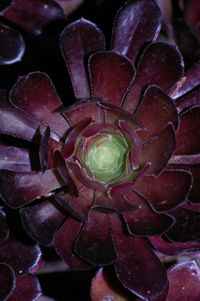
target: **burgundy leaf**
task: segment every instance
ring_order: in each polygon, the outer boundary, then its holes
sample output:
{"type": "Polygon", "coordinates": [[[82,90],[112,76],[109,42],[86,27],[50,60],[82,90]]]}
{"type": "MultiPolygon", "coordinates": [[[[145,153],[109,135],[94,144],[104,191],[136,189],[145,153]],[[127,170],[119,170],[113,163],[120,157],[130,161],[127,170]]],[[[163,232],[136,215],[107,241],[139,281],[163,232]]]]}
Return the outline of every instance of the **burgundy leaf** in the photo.
{"type": "Polygon", "coordinates": [[[169,281],[169,291],[167,296],[166,301],[187,301],[189,300],[194,301],[198,301],[200,298],[200,269],[196,262],[194,260],[192,261],[188,261],[180,263],[176,265],[169,269],[167,273],[169,281]]]}
{"type": "Polygon", "coordinates": [[[61,108],[62,104],[57,94],[54,86],[47,74],[40,72],[34,72],[20,78],[16,83],[12,89],[10,95],[10,99],[12,103],[26,112],[37,120],[49,127],[59,135],[62,136],[66,131],[69,127],[69,125],[64,117],[58,112],[61,108]]]}
{"type": "Polygon", "coordinates": [[[156,211],[163,212],[170,210],[176,207],[186,200],[192,185],[192,178],[191,173],[183,170],[169,170],[171,171],[166,171],[157,177],[152,175],[150,176],[144,176],[140,182],[138,182],[134,188],[134,190],[145,198],[153,207],[156,211]]]}
{"type": "Polygon", "coordinates": [[[173,152],[175,148],[175,135],[173,126],[170,123],[159,135],[154,137],[150,137],[147,141],[143,141],[143,145],[141,150],[140,153],[140,163],[143,164],[150,162],[151,164],[147,171],[148,173],[159,174],[164,167],[165,167],[173,152]]]}
{"type": "Polygon", "coordinates": [[[1,209],[0,211],[0,242],[1,242],[7,239],[9,235],[9,229],[6,223],[6,219],[5,214],[1,209]]]}
{"type": "Polygon", "coordinates": [[[173,211],[170,212],[170,215],[174,216],[176,220],[176,222],[172,228],[166,233],[168,238],[173,241],[181,242],[194,241],[200,241],[200,211],[195,210],[195,206],[198,206],[193,204],[193,208],[190,209],[190,207],[184,208],[179,207],[173,211]]]}
{"type": "Polygon", "coordinates": [[[89,126],[89,125],[92,121],[92,118],[84,118],[77,124],[74,127],[69,133],[65,141],[64,148],[63,146],[62,153],[65,159],[69,157],[73,154],[75,147],[75,143],[76,145],[77,138],[83,129],[89,126]]]}
{"type": "Polygon", "coordinates": [[[167,231],[174,224],[174,220],[171,216],[163,214],[159,214],[153,211],[146,201],[144,199],[133,192],[130,192],[126,194],[126,198],[128,199],[130,203],[132,203],[138,207],[134,210],[125,211],[123,214],[123,217],[126,223],[129,233],[134,235],[141,236],[156,235],[161,234],[167,231]]]}
{"type": "Polygon", "coordinates": [[[48,147],[50,136],[50,129],[51,128],[47,127],[40,141],[39,150],[39,157],[41,170],[44,172],[47,166],[48,162],[48,147]]]}
{"type": "Polygon", "coordinates": [[[174,125],[176,130],[178,126],[178,115],[176,107],[171,99],[159,88],[155,86],[150,86],[145,92],[143,98],[135,115],[135,116],[139,123],[143,125],[147,130],[149,135],[153,135],[157,134],[162,129],[170,122],[174,125]]]}
{"type": "Polygon", "coordinates": [[[86,187],[81,187],[83,188],[79,189],[79,196],[75,198],[73,197],[69,194],[54,196],[55,199],[59,201],[60,200],[59,204],[63,204],[63,208],[67,210],[70,213],[74,215],[75,213],[76,217],[78,217],[84,220],[87,216],[89,210],[92,206],[94,202],[94,191],[86,187]]]}
{"type": "Polygon", "coordinates": [[[88,78],[85,68],[85,62],[89,55],[97,51],[104,49],[105,45],[104,36],[102,32],[96,26],[96,25],[84,19],[81,19],[67,26],[64,30],[61,35],[61,47],[64,59],[68,69],[71,79],[76,99],[86,98],[90,98],[90,91],[89,87],[88,78]],[[76,49],[76,51],[73,50],[76,49]]]}
{"type": "Polygon", "coordinates": [[[200,85],[199,85],[192,90],[182,96],[178,98],[176,102],[176,106],[179,113],[180,112],[189,109],[193,106],[199,106],[200,104],[200,85]]]}
{"type": "Polygon", "coordinates": [[[187,22],[190,24],[188,25],[194,26],[199,22],[200,10],[198,3],[194,0],[190,0],[187,4],[185,11],[187,22]]]}
{"type": "Polygon", "coordinates": [[[112,240],[110,229],[109,216],[108,212],[102,212],[91,209],[88,216],[88,219],[83,227],[77,240],[75,246],[76,253],[82,258],[88,262],[93,265],[100,265],[111,264],[116,259],[116,255],[112,240]]]}
{"type": "Polygon", "coordinates": [[[30,1],[22,0],[12,0],[11,4],[3,12],[3,16],[10,21],[18,25],[25,30],[36,35],[42,34],[42,28],[49,23],[54,21],[58,19],[64,19],[64,14],[61,7],[54,1],[50,0],[28,0],[30,1]]]}
{"type": "Polygon", "coordinates": [[[199,79],[200,65],[198,62],[197,64],[188,69],[175,85],[170,89],[170,96],[174,99],[176,99],[190,91],[198,85],[199,85],[199,79]]]}
{"type": "Polygon", "coordinates": [[[23,172],[30,171],[31,169],[31,164],[29,156],[29,152],[28,149],[23,148],[19,148],[0,143],[0,169],[5,169],[13,171],[25,171],[23,172]]]}
{"type": "Polygon", "coordinates": [[[67,166],[64,158],[59,150],[56,150],[54,153],[54,158],[56,163],[56,167],[58,172],[65,184],[70,190],[74,195],[76,197],[78,197],[79,193],[75,183],[70,175],[70,173],[67,166]]]}
{"type": "Polygon", "coordinates": [[[199,129],[200,125],[200,107],[193,107],[183,112],[180,116],[180,124],[176,137],[176,141],[177,145],[176,150],[176,155],[190,155],[200,153],[200,144],[199,146],[200,133],[199,129]]]}
{"type": "Polygon", "coordinates": [[[16,286],[13,292],[9,298],[8,297],[7,301],[35,301],[41,294],[41,290],[39,282],[35,276],[30,274],[22,276],[18,276],[16,279],[16,286]]]}
{"type": "Polygon", "coordinates": [[[26,245],[20,242],[9,239],[2,243],[0,247],[0,261],[8,264],[14,269],[15,273],[15,274],[20,275],[30,273],[32,269],[36,266],[40,259],[41,255],[41,253],[40,249],[36,244],[35,246],[31,245],[26,245]]]}
{"type": "Polygon", "coordinates": [[[142,89],[150,85],[156,85],[165,91],[168,91],[176,82],[182,74],[183,70],[183,64],[181,55],[175,47],[171,45],[159,42],[149,45],[145,50],[139,62],[135,80],[132,87],[126,97],[124,103],[123,108],[129,112],[134,112],[137,108],[139,103],[139,99],[142,89]]]}
{"type": "Polygon", "coordinates": [[[160,236],[152,236],[148,238],[156,250],[163,254],[171,256],[172,255],[189,255],[189,252],[193,253],[194,252],[198,252],[200,249],[200,242],[170,242],[166,241],[160,236]]]}
{"type": "Polygon", "coordinates": [[[74,252],[74,243],[76,239],[81,228],[82,224],[81,222],[77,220],[72,218],[68,218],[59,230],[55,236],[53,244],[55,248],[57,253],[64,259],[70,269],[75,270],[82,270],[86,269],[90,267],[90,265],[82,260],[78,257],[76,255],[74,252]]]}
{"type": "Polygon", "coordinates": [[[17,31],[10,28],[10,27],[3,25],[5,24],[0,23],[0,38],[1,42],[0,47],[0,65],[6,65],[15,63],[21,61],[22,58],[25,50],[25,44],[23,39],[21,35],[17,31]]]}
{"type": "Polygon", "coordinates": [[[32,141],[36,133],[40,126],[40,128],[41,131],[44,131],[44,127],[41,127],[41,124],[37,121],[32,118],[19,109],[15,107],[14,107],[8,102],[6,93],[4,90],[0,90],[0,133],[3,134],[8,135],[29,141],[32,141]],[[15,126],[18,125],[18,127],[15,126]]]}
{"type": "Polygon", "coordinates": [[[91,288],[90,292],[91,298],[92,301],[114,300],[115,301],[134,301],[135,297],[129,293],[118,283],[117,279],[115,279],[114,275],[109,275],[112,273],[106,273],[106,269],[104,272],[103,268],[100,268],[97,272],[95,276],[92,280],[91,288]]]}
{"type": "Polygon", "coordinates": [[[106,192],[105,194],[99,191],[95,191],[95,200],[93,208],[98,207],[96,208],[106,209],[114,211],[122,212],[126,210],[132,210],[137,208],[137,206],[132,203],[128,202],[128,200],[123,197],[125,196],[121,195],[116,198],[114,197],[111,198],[106,195],[106,192]]]}
{"type": "Polygon", "coordinates": [[[113,30],[113,38],[112,47],[119,53],[130,58],[133,62],[136,59],[138,52],[143,45],[147,42],[151,41],[157,38],[160,30],[161,20],[161,13],[159,8],[154,1],[144,0],[140,1],[136,0],[138,1],[131,2],[119,11],[116,17],[113,30]]]}
{"type": "Polygon", "coordinates": [[[22,221],[28,235],[40,243],[40,244],[48,246],[50,245],[57,230],[62,223],[65,217],[50,201],[43,201],[39,204],[35,205],[31,207],[27,207],[20,210],[22,221]]]}
{"type": "Polygon", "coordinates": [[[74,126],[79,122],[80,122],[80,116],[86,116],[93,119],[95,123],[99,123],[103,122],[103,115],[101,112],[101,108],[98,104],[97,102],[92,102],[94,103],[88,102],[79,103],[78,104],[73,106],[63,113],[65,117],[69,120],[73,127],[74,126]]]}
{"type": "Polygon", "coordinates": [[[14,272],[12,268],[6,264],[2,263],[0,263],[0,280],[1,286],[0,297],[0,301],[5,301],[10,295],[13,292],[15,283],[15,277],[14,272]]]}
{"type": "Polygon", "coordinates": [[[50,192],[63,186],[64,184],[58,176],[55,170],[48,170],[43,173],[41,172],[16,172],[1,170],[0,174],[1,194],[3,199],[9,206],[13,208],[17,208],[22,206],[40,197],[49,195],[50,192]],[[9,188],[12,187],[12,189],[9,188]]]}
{"type": "Polygon", "coordinates": [[[141,297],[148,300],[152,300],[159,296],[162,292],[167,286],[167,278],[163,267],[156,256],[155,256],[148,243],[142,238],[138,238],[131,236],[126,235],[123,230],[119,218],[113,214],[111,219],[112,223],[112,228],[113,238],[117,253],[118,259],[115,265],[116,272],[117,276],[124,286],[132,292],[141,297]]]}
{"type": "Polygon", "coordinates": [[[122,104],[123,98],[134,77],[135,71],[133,65],[124,57],[112,51],[108,52],[99,52],[91,56],[89,60],[89,70],[91,82],[92,97],[95,99],[99,99],[112,104],[119,106],[122,104]]]}

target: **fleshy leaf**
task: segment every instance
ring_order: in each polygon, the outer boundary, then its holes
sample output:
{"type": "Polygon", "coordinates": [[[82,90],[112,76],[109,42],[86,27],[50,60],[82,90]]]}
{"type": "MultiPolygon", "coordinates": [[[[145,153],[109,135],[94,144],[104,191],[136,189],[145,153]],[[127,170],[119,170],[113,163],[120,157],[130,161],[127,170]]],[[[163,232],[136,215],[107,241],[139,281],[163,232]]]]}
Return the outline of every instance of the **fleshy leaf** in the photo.
{"type": "Polygon", "coordinates": [[[105,102],[119,106],[122,104],[123,98],[128,88],[134,77],[135,71],[133,65],[124,57],[112,51],[108,52],[99,52],[91,56],[89,60],[89,71],[91,80],[91,84],[92,98],[102,100],[105,102]]]}
{"type": "Polygon", "coordinates": [[[196,262],[194,260],[192,261],[186,261],[178,264],[169,269],[167,273],[169,281],[169,289],[166,301],[189,301],[187,300],[195,301],[199,301],[200,297],[200,269],[196,262]]]}
{"type": "Polygon", "coordinates": [[[19,32],[10,28],[10,27],[3,25],[5,24],[0,23],[0,38],[1,42],[0,49],[0,65],[7,65],[15,63],[21,61],[22,58],[25,50],[25,44],[23,39],[19,32]]]}
{"type": "Polygon", "coordinates": [[[141,47],[146,43],[151,41],[155,39],[158,35],[160,30],[161,20],[161,13],[159,8],[154,1],[144,0],[140,1],[136,0],[138,1],[131,2],[120,10],[119,11],[116,17],[113,30],[113,38],[112,47],[119,53],[129,58],[133,61],[135,60],[141,47]]]}
{"type": "Polygon", "coordinates": [[[77,240],[75,244],[75,249],[77,254],[82,258],[90,263],[94,265],[103,265],[112,263],[116,259],[116,255],[112,240],[110,229],[109,215],[106,211],[106,213],[94,210],[91,209],[88,216],[88,219],[83,227],[77,240]]]}
{"type": "Polygon", "coordinates": [[[22,276],[18,276],[16,279],[16,286],[12,294],[8,299],[7,301],[29,301],[33,301],[37,299],[41,294],[41,290],[39,282],[35,276],[30,274],[22,276]]]}
{"type": "Polygon", "coordinates": [[[143,98],[135,115],[135,116],[139,123],[143,125],[147,130],[149,135],[154,135],[158,133],[162,129],[170,122],[174,125],[175,129],[178,127],[178,115],[176,107],[171,99],[162,90],[155,86],[150,86],[145,92],[143,98]]]}
{"type": "Polygon", "coordinates": [[[175,255],[189,255],[189,253],[199,252],[200,248],[200,242],[170,242],[166,241],[160,236],[150,236],[149,239],[155,249],[161,253],[165,255],[170,255],[168,256],[175,255]]]}
{"type": "Polygon", "coordinates": [[[176,99],[190,91],[198,85],[199,85],[199,79],[200,65],[198,62],[197,64],[188,69],[175,85],[170,89],[170,96],[174,99],[176,99]]]}
{"type": "Polygon", "coordinates": [[[129,112],[134,112],[137,108],[139,103],[140,95],[143,89],[150,85],[156,85],[166,92],[173,86],[183,73],[183,63],[181,55],[175,47],[171,45],[159,42],[149,45],[145,50],[139,62],[138,67],[136,74],[135,80],[132,87],[126,97],[124,103],[123,108],[129,112]]]}
{"type": "Polygon", "coordinates": [[[18,173],[10,171],[2,170],[0,172],[0,181],[2,190],[1,195],[4,201],[9,204],[9,206],[13,208],[17,208],[22,206],[36,199],[49,194],[52,191],[59,188],[65,184],[62,181],[57,175],[55,170],[48,170],[43,173],[41,172],[24,172],[18,173]],[[12,189],[9,188],[12,187],[12,189]]]}
{"type": "Polygon", "coordinates": [[[64,59],[68,69],[71,79],[76,99],[89,98],[90,96],[89,84],[87,74],[85,68],[85,61],[89,55],[93,53],[104,49],[105,45],[104,36],[102,32],[96,27],[96,25],[84,19],[81,19],[67,26],[64,30],[61,35],[61,47],[64,59]],[[76,49],[76,51],[73,50],[76,49]]]}
{"type": "Polygon", "coordinates": [[[40,122],[39,122],[35,120],[29,116],[24,112],[18,109],[10,104],[7,99],[6,91],[2,90],[0,90],[0,117],[1,115],[0,122],[0,133],[3,134],[15,137],[29,141],[32,141],[37,131],[40,127],[40,131],[43,132],[45,128],[41,126],[40,122]],[[21,126],[16,127],[16,124],[21,126]]]}
{"type": "Polygon", "coordinates": [[[163,172],[160,176],[144,176],[140,182],[138,182],[134,189],[136,191],[146,199],[153,207],[157,211],[162,212],[170,210],[174,208],[179,205],[186,200],[190,190],[192,183],[192,178],[191,173],[183,170],[172,170],[163,172]]]}
{"type": "Polygon", "coordinates": [[[145,141],[142,142],[143,144],[142,148],[140,152],[140,163],[143,164],[150,162],[151,164],[147,171],[148,173],[159,174],[161,171],[166,165],[171,156],[174,151],[175,147],[175,135],[173,126],[170,123],[158,136],[152,137],[151,137],[145,141]]]}
{"type": "Polygon", "coordinates": [[[30,171],[31,169],[31,162],[29,157],[29,153],[28,149],[15,147],[0,143],[0,169],[5,169],[13,171],[30,171]]]}
{"type": "Polygon", "coordinates": [[[13,269],[8,265],[3,263],[0,263],[0,280],[1,286],[0,297],[0,301],[5,301],[9,296],[12,292],[14,288],[15,282],[15,277],[13,269]]]}
{"type": "Polygon", "coordinates": [[[27,207],[20,210],[22,221],[28,235],[37,241],[41,244],[46,246],[50,245],[57,230],[63,221],[65,217],[50,201],[43,201],[39,204],[35,205],[31,207],[27,207]]]}
{"type": "Polygon", "coordinates": [[[5,18],[14,23],[18,25],[25,30],[36,35],[42,34],[42,28],[49,23],[54,21],[58,19],[64,19],[64,14],[61,7],[54,1],[50,0],[28,0],[30,1],[22,0],[13,0],[9,6],[4,10],[2,14],[5,18]]]}
{"type": "Polygon", "coordinates": [[[14,270],[17,275],[25,274],[30,273],[32,269],[36,266],[39,261],[41,257],[41,253],[40,248],[36,245],[26,245],[20,242],[9,239],[7,240],[1,244],[0,249],[0,261],[9,264],[14,270]],[[22,261],[22,257],[23,255],[23,259],[22,261]]]}
{"type": "Polygon", "coordinates": [[[143,198],[136,194],[132,192],[130,192],[126,194],[126,198],[128,199],[130,203],[132,203],[138,207],[134,210],[125,211],[123,214],[123,217],[126,223],[129,233],[133,235],[140,236],[156,235],[161,234],[167,231],[174,224],[174,220],[171,216],[164,214],[159,214],[152,210],[150,206],[146,202],[143,198]]]}
{"type": "Polygon", "coordinates": [[[92,301],[114,300],[115,301],[134,301],[135,297],[130,294],[121,286],[120,285],[117,280],[113,276],[115,275],[109,275],[112,273],[107,273],[105,269],[104,271],[101,267],[97,272],[95,276],[92,280],[91,288],[90,292],[91,298],[92,301]]]}
{"type": "Polygon", "coordinates": [[[144,238],[138,238],[131,236],[126,235],[123,230],[119,218],[113,214],[111,219],[112,223],[112,228],[113,238],[117,253],[118,257],[115,267],[116,272],[117,276],[121,282],[127,289],[146,300],[152,300],[159,296],[167,286],[167,278],[163,267],[156,256],[155,256],[148,243],[144,238]]]}
{"type": "Polygon", "coordinates": [[[180,125],[176,135],[176,145],[177,143],[176,151],[176,155],[190,155],[200,153],[200,147],[199,143],[200,135],[199,129],[200,125],[200,106],[196,107],[193,107],[183,112],[180,116],[180,125]]]}
{"type": "Polygon", "coordinates": [[[58,135],[62,136],[66,131],[69,127],[69,125],[64,117],[57,111],[61,110],[62,104],[57,94],[54,86],[47,74],[40,72],[34,72],[20,78],[16,83],[12,89],[10,95],[10,99],[13,104],[26,112],[34,118],[47,126],[50,126],[51,130],[55,131],[58,135]]]}
{"type": "Polygon", "coordinates": [[[86,269],[90,267],[90,265],[75,255],[74,250],[74,243],[77,237],[82,225],[82,222],[72,218],[68,218],[64,223],[55,236],[53,244],[55,248],[57,253],[64,259],[69,268],[69,269],[76,270],[82,270],[86,269]]]}
{"type": "Polygon", "coordinates": [[[1,209],[0,211],[0,242],[1,242],[7,239],[9,235],[9,229],[6,223],[6,219],[5,214],[1,209]]]}

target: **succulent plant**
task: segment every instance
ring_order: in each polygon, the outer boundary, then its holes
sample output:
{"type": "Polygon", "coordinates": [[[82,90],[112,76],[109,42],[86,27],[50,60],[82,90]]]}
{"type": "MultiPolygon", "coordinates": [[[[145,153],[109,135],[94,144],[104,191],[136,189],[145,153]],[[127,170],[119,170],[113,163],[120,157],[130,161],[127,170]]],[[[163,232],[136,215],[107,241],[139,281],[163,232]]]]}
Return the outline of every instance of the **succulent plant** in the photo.
{"type": "Polygon", "coordinates": [[[40,296],[41,292],[40,286],[38,281],[34,274],[37,271],[41,268],[41,253],[40,248],[36,245],[31,245],[25,244],[15,239],[10,235],[8,227],[6,223],[6,217],[4,212],[1,208],[0,213],[0,277],[1,281],[0,288],[0,300],[2,301],[6,300],[11,301],[19,300],[24,301],[30,300],[28,301],[36,300],[40,296]]]}
{"type": "Polygon", "coordinates": [[[153,0],[129,1],[118,13],[114,23],[110,50],[105,50],[105,40],[102,31],[94,24],[84,19],[80,19],[66,27],[61,36],[61,48],[71,79],[76,101],[71,107],[63,106],[48,75],[41,72],[34,72],[20,78],[11,90],[8,101],[6,91],[1,91],[0,112],[0,132],[2,140],[0,147],[0,186],[2,199],[13,209],[19,208],[24,226],[28,234],[41,244],[54,247],[58,253],[72,270],[82,270],[97,266],[114,265],[117,277],[130,292],[145,300],[158,300],[167,294],[168,284],[166,271],[156,255],[155,250],[168,255],[198,251],[200,247],[199,219],[199,135],[199,103],[196,91],[199,81],[197,75],[198,65],[184,74],[183,60],[177,48],[166,43],[156,42],[161,23],[160,10],[153,0]]]}

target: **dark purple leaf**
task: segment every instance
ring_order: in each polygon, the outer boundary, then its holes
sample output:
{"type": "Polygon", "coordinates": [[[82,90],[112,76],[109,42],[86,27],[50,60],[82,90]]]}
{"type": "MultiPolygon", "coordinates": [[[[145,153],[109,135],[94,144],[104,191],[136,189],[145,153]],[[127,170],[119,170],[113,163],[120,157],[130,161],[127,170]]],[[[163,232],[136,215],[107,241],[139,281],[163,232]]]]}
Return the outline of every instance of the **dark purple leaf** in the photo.
{"type": "Polygon", "coordinates": [[[163,214],[159,214],[152,210],[152,209],[144,199],[138,195],[133,192],[130,192],[126,194],[126,198],[137,207],[135,210],[131,210],[123,212],[123,217],[126,223],[129,233],[133,235],[141,236],[156,235],[161,234],[167,231],[174,224],[174,220],[171,216],[163,214]]]}
{"type": "Polygon", "coordinates": [[[49,196],[49,193],[54,190],[59,188],[65,184],[62,181],[55,170],[48,170],[43,173],[41,172],[16,172],[1,170],[0,173],[1,195],[3,199],[9,206],[13,208],[17,208],[22,206],[30,202],[43,196],[49,196]],[[12,187],[12,189],[9,188],[12,187]]]}
{"type": "Polygon", "coordinates": [[[35,205],[31,207],[27,207],[20,210],[21,215],[23,224],[29,236],[30,236],[41,244],[46,246],[50,245],[57,230],[62,223],[65,217],[50,201],[43,201],[39,204],[35,205]]]}
{"type": "Polygon", "coordinates": [[[54,197],[59,204],[63,204],[63,208],[67,211],[73,215],[77,215],[75,216],[78,217],[84,220],[87,216],[89,210],[92,206],[94,202],[94,192],[93,190],[83,186],[83,187],[79,189],[79,196],[75,198],[70,195],[71,194],[60,195],[54,196],[54,197]]]}
{"type": "Polygon", "coordinates": [[[72,178],[70,174],[70,172],[68,166],[67,166],[64,158],[59,150],[56,150],[54,153],[54,157],[56,165],[57,170],[60,176],[69,190],[73,193],[75,197],[78,197],[79,195],[78,188],[77,190],[76,184],[72,178]]]}
{"type": "Polygon", "coordinates": [[[101,123],[103,122],[103,118],[102,109],[98,104],[97,102],[82,102],[84,103],[79,103],[73,106],[63,113],[64,115],[71,124],[73,126],[75,126],[79,121],[80,123],[80,116],[84,117],[85,116],[86,116],[93,119],[95,123],[101,123]]]}
{"type": "Polygon", "coordinates": [[[68,218],[59,230],[55,236],[53,244],[55,248],[57,253],[64,259],[69,268],[69,269],[76,270],[82,270],[86,269],[90,267],[90,265],[75,255],[74,250],[74,243],[77,237],[82,225],[82,222],[72,218],[68,218]]]}
{"type": "Polygon", "coordinates": [[[85,62],[89,55],[97,51],[104,50],[105,45],[104,36],[102,32],[96,26],[96,25],[84,19],[80,19],[66,27],[61,35],[61,47],[64,59],[68,69],[71,79],[76,99],[86,98],[90,98],[90,92],[88,78],[85,68],[85,62]]]}
{"type": "Polygon", "coordinates": [[[13,171],[30,171],[31,169],[31,164],[29,156],[29,152],[27,149],[23,148],[19,148],[0,143],[0,169],[5,169],[13,171]]]}
{"type": "Polygon", "coordinates": [[[8,102],[6,93],[4,90],[0,90],[0,133],[3,134],[8,135],[29,141],[31,141],[34,137],[36,133],[36,131],[40,128],[41,131],[44,131],[45,128],[37,121],[32,118],[22,111],[13,106],[8,102]],[[18,125],[17,127],[15,126],[18,125]]]}
{"type": "Polygon", "coordinates": [[[106,269],[104,272],[103,268],[100,268],[97,272],[95,276],[92,280],[91,288],[90,292],[91,300],[94,301],[101,301],[105,300],[109,301],[113,300],[114,301],[135,301],[135,297],[129,293],[118,283],[117,279],[114,278],[112,274],[111,276],[110,273],[106,273],[106,269]]]}
{"type": "Polygon", "coordinates": [[[2,13],[5,18],[14,23],[18,25],[25,30],[36,35],[41,34],[44,27],[49,23],[54,21],[58,19],[64,19],[64,14],[62,9],[55,1],[49,0],[28,0],[30,1],[22,0],[12,0],[11,4],[2,13]]]}
{"type": "Polygon", "coordinates": [[[150,241],[156,250],[163,254],[171,256],[172,255],[189,255],[189,252],[194,253],[194,252],[198,252],[200,249],[200,242],[176,242],[178,243],[172,242],[174,243],[166,241],[160,236],[152,236],[148,238],[150,239],[150,241]]]}
{"type": "Polygon", "coordinates": [[[0,42],[1,40],[0,49],[0,65],[6,65],[15,63],[21,61],[22,58],[25,50],[25,46],[24,41],[21,35],[17,31],[10,28],[10,27],[3,25],[5,24],[0,23],[0,42]]]}
{"type": "Polygon", "coordinates": [[[190,108],[191,107],[196,105],[196,106],[200,105],[200,84],[193,89],[187,93],[180,97],[176,100],[176,106],[178,111],[180,112],[190,108]]]}
{"type": "Polygon", "coordinates": [[[119,53],[130,58],[133,62],[135,60],[141,47],[146,43],[155,39],[156,39],[159,33],[161,24],[161,13],[159,8],[154,1],[145,0],[137,1],[131,2],[119,11],[116,17],[113,30],[113,38],[112,47],[119,53]]]}
{"type": "Polygon", "coordinates": [[[69,127],[69,125],[64,117],[59,112],[61,109],[62,104],[57,94],[54,86],[47,74],[40,72],[34,72],[20,78],[16,83],[12,89],[10,95],[10,99],[12,103],[26,112],[31,116],[42,123],[49,127],[59,135],[62,136],[66,131],[69,127]]]}
{"type": "Polygon", "coordinates": [[[138,182],[134,189],[136,191],[146,199],[153,207],[157,211],[164,212],[172,209],[176,207],[186,200],[188,196],[190,189],[192,185],[192,178],[191,173],[183,170],[169,170],[171,171],[166,171],[157,177],[152,175],[150,176],[144,176],[140,182],[138,182]]]}
{"type": "Polygon", "coordinates": [[[167,273],[169,281],[169,291],[167,296],[166,301],[190,301],[188,300],[195,301],[199,301],[200,297],[200,269],[196,262],[194,261],[186,261],[176,265],[169,269],[167,273]]]}
{"type": "Polygon", "coordinates": [[[9,229],[6,223],[6,219],[5,214],[1,209],[0,211],[0,242],[1,242],[7,239],[9,235],[9,229]]]}
{"type": "Polygon", "coordinates": [[[148,173],[159,174],[164,167],[165,167],[173,152],[175,148],[175,135],[173,126],[170,124],[161,132],[160,132],[158,136],[151,137],[145,141],[142,142],[143,146],[140,152],[140,163],[143,164],[150,162],[151,164],[147,171],[148,173]]]}
{"type": "Polygon", "coordinates": [[[144,238],[138,238],[125,234],[122,228],[119,218],[113,214],[111,219],[112,223],[112,228],[113,238],[117,253],[118,259],[115,265],[116,272],[117,276],[123,285],[129,290],[142,298],[152,300],[159,296],[167,286],[167,278],[163,267],[156,256],[155,256],[148,243],[144,238]]]}
{"type": "Polygon", "coordinates": [[[50,129],[51,128],[47,127],[40,141],[39,148],[39,157],[41,170],[44,172],[46,169],[48,162],[48,148],[50,136],[50,129]]]}
{"type": "Polygon", "coordinates": [[[189,206],[185,208],[184,207],[180,207],[170,212],[170,215],[174,216],[176,220],[176,222],[172,228],[167,232],[167,237],[171,239],[170,240],[179,242],[196,241],[200,241],[200,209],[198,213],[198,205],[194,205],[191,209],[190,206],[189,206]],[[195,210],[195,206],[197,207],[197,210],[195,210]]]}
{"type": "Polygon", "coordinates": [[[93,265],[102,265],[109,264],[113,263],[116,258],[115,250],[113,244],[110,230],[109,215],[107,212],[96,211],[91,209],[89,213],[88,218],[83,227],[75,244],[75,250],[78,255],[82,258],[88,262],[93,265]]]}
{"type": "Polygon", "coordinates": [[[178,127],[178,115],[176,107],[171,99],[162,90],[155,86],[150,86],[145,92],[143,98],[135,115],[135,116],[139,123],[143,125],[147,130],[147,134],[152,136],[157,134],[162,129],[170,122],[174,125],[175,129],[178,127]]]}
{"type": "Polygon", "coordinates": [[[16,279],[16,286],[13,292],[7,301],[35,301],[41,294],[41,290],[39,282],[35,276],[30,274],[22,276],[18,276],[16,279]]]}
{"type": "Polygon", "coordinates": [[[20,275],[30,273],[32,269],[36,266],[39,261],[41,256],[41,252],[39,247],[36,245],[34,246],[30,245],[26,245],[20,242],[13,240],[9,239],[4,242],[0,245],[0,261],[9,264],[14,270],[17,275],[20,275]]]}
{"type": "Polygon", "coordinates": [[[182,58],[176,47],[165,43],[157,42],[149,45],[145,50],[139,62],[138,68],[136,74],[135,80],[132,87],[126,97],[123,107],[126,110],[133,113],[138,107],[140,95],[142,90],[149,85],[156,85],[165,91],[167,91],[173,86],[183,73],[183,63],[182,58]]]}
{"type": "Polygon", "coordinates": [[[12,268],[6,264],[2,263],[0,263],[0,280],[1,286],[0,297],[0,301],[5,301],[9,297],[12,292],[14,288],[15,283],[15,277],[14,272],[12,268]]]}
{"type": "Polygon", "coordinates": [[[99,99],[105,102],[119,106],[122,104],[123,98],[135,75],[135,71],[133,66],[125,57],[121,56],[114,52],[99,52],[91,56],[89,60],[89,72],[91,81],[91,85],[92,97],[95,99],[99,99]]]}
{"type": "Polygon", "coordinates": [[[200,153],[200,147],[199,143],[200,137],[200,133],[199,129],[200,125],[200,107],[193,107],[183,112],[180,116],[180,125],[178,131],[176,135],[176,145],[177,143],[176,151],[176,155],[190,155],[200,153]]]}
{"type": "Polygon", "coordinates": [[[73,154],[75,147],[76,142],[79,135],[83,129],[89,126],[92,121],[92,118],[83,118],[80,122],[75,125],[74,128],[72,128],[67,137],[65,141],[65,143],[62,150],[62,153],[65,159],[69,157],[73,154]]]}
{"type": "Polygon", "coordinates": [[[188,69],[175,85],[170,89],[170,96],[174,99],[176,99],[190,91],[198,85],[199,85],[199,79],[200,65],[198,62],[197,64],[188,69]]]}

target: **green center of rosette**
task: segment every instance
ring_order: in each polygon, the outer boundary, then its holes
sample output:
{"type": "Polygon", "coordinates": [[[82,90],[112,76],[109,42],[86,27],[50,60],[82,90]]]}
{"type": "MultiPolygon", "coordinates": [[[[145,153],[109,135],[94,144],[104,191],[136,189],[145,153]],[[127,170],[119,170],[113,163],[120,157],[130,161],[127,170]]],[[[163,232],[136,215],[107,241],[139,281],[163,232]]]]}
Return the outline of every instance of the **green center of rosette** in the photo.
{"type": "Polygon", "coordinates": [[[101,181],[105,183],[109,183],[114,181],[118,179],[123,175],[126,168],[126,159],[129,148],[127,142],[123,138],[116,134],[103,134],[105,135],[100,135],[91,141],[90,142],[90,146],[86,154],[85,158],[85,162],[92,175],[97,178],[101,181]]]}

